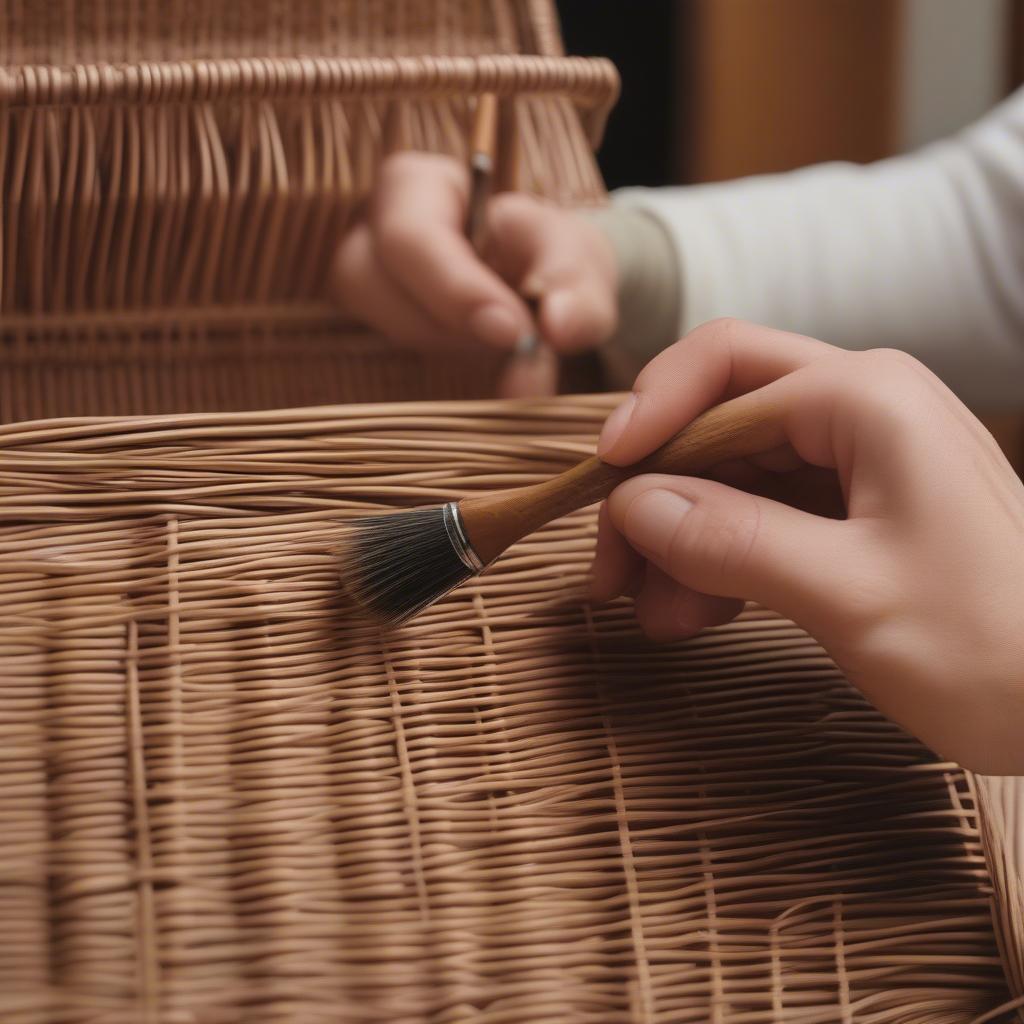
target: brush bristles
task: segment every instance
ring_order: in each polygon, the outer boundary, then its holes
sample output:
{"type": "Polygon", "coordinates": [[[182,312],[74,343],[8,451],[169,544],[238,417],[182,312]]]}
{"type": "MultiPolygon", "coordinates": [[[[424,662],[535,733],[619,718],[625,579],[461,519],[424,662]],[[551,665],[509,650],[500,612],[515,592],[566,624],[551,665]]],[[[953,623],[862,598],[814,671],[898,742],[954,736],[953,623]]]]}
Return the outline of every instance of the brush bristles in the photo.
{"type": "Polygon", "coordinates": [[[476,574],[463,561],[452,541],[444,505],[385,514],[354,521],[348,527],[340,546],[342,582],[354,599],[372,619],[385,626],[397,626],[476,574]]]}

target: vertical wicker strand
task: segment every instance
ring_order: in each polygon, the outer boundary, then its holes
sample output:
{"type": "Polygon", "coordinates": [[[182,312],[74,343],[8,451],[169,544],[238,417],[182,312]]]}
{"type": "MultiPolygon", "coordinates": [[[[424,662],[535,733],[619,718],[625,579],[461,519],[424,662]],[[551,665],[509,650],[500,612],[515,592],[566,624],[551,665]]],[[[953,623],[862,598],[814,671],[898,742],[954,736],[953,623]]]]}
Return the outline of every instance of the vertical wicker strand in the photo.
{"type": "Polygon", "coordinates": [[[158,942],[154,903],[152,841],[149,818],[145,767],[143,726],[138,666],[139,657],[138,624],[133,618],[127,628],[126,674],[129,760],[136,859],[136,878],[138,921],[139,1004],[142,1021],[146,1024],[157,1024],[159,1013],[159,979],[158,942]]]}
{"type": "Polygon", "coordinates": [[[622,869],[627,893],[636,978],[637,1024],[653,1021],[657,1012],[648,951],[646,945],[639,881],[629,823],[629,816],[622,775],[622,763],[609,711],[609,705],[601,664],[601,656],[591,607],[588,603],[583,607],[590,660],[594,666],[601,721],[606,741],[613,789],[619,842],[622,855],[622,869]]]}
{"type": "Polygon", "coordinates": [[[850,974],[847,964],[845,933],[843,918],[842,899],[838,897],[832,901],[833,915],[833,938],[838,988],[839,1009],[841,1016],[841,1024],[853,1024],[854,1019],[851,1003],[850,974]]]}
{"type": "MultiPolygon", "coordinates": [[[[162,769],[162,778],[166,780],[167,799],[161,802],[159,819],[154,815],[153,836],[169,836],[163,856],[159,847],[153,850],[154,865],[170,866],[176,885],[157,894],[158,901],[154,909],[158,927],[161,920],[172,920],[177,926],[165,932],[163,937],[169,965],[183,963],[188,934],[194,931],[194,915],[182,898],[178,880],[187,878],[188,843],[186,837],[186,803],[184,799],[188,751],[185,744],[184,688],[182,658],[181,617],[181,562],[178,517],[170,517],[166,524],[166,547],[163,554],[167,568],[166,635],[167,655],[165,672],[168,733],[166,740],[167,763],[162,769]],[[174,906],[167,906],[174,899],[174,906]]],[[[180,992],[170,984],[175,976],[169,971],[168,985],[161,985],[161,997],[179,998],[180,992]]]]}
{"type": "Polygon", "coordinates": [[[403,802],[406,814],[410,845],[411,868],[414,878],[421,923],[425,923],[430,920],[429,900],[426,882],[415,785],[405,732],[401,699],[393,659],[386,643],[382,650],[395,731],[395,745],[401,771],[403,802]]]}
{"type": "MultiPolygon", "coordinates": [[[[699,844],[702,888],[706,908],[709,994],[710,1024],[725,1024],[727,1008],[725,1004],[723,969],[719,939],[719,925],[714,865],[712,847],[705,829],[700,829],[697,834],[699,844]]],[[[701,786],[699,796],[702,801],[707,799],[707,791],[701,786]]]]}
{"type": "MultiPolygon", "coordinates": [[[[5,215],[8,203],[6,192],[6,172],[11,116],[6,106],[0,102],[0,315],[5,311],[5,267],[4,258],[6,249],[5,222],[5,215]]],[[[4,72],[0,68],[0,86],[3,85],[4,72]]]]}

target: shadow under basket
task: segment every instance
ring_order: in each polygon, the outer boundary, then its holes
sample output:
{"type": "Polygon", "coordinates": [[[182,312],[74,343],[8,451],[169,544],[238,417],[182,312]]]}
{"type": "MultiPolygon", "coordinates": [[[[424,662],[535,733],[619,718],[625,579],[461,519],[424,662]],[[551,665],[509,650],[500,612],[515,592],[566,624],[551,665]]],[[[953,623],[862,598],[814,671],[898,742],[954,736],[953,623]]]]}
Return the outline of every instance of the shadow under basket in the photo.
{"type": "Polygon", "coordinates": [[[685,644],[653,646],[638,633],[628,601],[591,607],[583,595],[595,527],[593,509],[569,516],[519,543],[489,571],[398,631],[381,634],[348,608],[332,549],[352,517],[542,479],[587,455],[614,396],[532,402],[399,403],[278,412],[32,422],[0,428],[0,702],[0,1018],[7,1024],[351,1021],[854,1022],[1010,1021],[1021,983],[1021,784],[977,778],[937,759],[866,704],[813,641],[790,623],[758,608],[685,644]]]}

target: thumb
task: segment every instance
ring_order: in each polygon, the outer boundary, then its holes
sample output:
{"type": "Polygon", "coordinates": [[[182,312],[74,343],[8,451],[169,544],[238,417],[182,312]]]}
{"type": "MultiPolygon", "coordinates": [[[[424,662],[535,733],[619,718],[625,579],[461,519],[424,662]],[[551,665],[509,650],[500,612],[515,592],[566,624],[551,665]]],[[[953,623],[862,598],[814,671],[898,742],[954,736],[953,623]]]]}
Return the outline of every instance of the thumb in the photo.
{"type": "Polygon", "coordinates": [[[638,552],[678,582],[694,590],[710,595],[754,600],[810,627],[810,619],[819,623],[832,604],[836,575],[842,575],[845,556],[840,522],[820,517],[705,479],[645,474],[627,481],[612,493],[607,507],[613,524],[638,552]]]}

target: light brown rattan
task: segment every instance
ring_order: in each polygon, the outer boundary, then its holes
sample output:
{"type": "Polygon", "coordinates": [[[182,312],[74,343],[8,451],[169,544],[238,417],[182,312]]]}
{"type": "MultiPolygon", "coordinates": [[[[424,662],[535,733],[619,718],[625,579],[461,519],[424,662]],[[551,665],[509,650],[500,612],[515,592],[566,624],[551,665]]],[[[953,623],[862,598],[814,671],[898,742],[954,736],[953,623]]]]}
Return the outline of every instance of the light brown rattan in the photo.
{"type": "Polygon", "coordinates": [[[563,54],[556,14],[551,0],[304,0],[292,4],[278,0],[66,0],[60,3],[37,4],[24,0],[1,0],[0,5],[0,65],[33,64],[64,65],[89,62],[125,63],[134,61],[234,57],[463,55],[475,56],[499,53],[520,53],[559,57],[563,54]]]}
{"type": "Polygon", "coordinates": [[[976,800],[1013,792],[937,761],[852,692],[818,647],[791,624],[757,609],[686,644],[658,648],[639,636],[626,602],[590,608],[582,594],[594,530],[592,512],[578,513],[519,544],[489,572],[391,636],[355,621],[340,594],[330,549],[344,520],[390,504],[416,504],[540,479],[589,453],[610,397],[526,403],[414,404],[126,420],[47,421],[0,428],[0,1018],[5,1024],[181,1022],[644,1022],[948,1024],[972,1021],[1008,1000],[1006,959],[1021,950],[1021,905],[1003,903],[1003,958],[994,939],[990,905],[1020,891],[1020,850],[1001,840],[988,848],[1002,866],[990,874],[983,857],[976,800]]]}
{"type": "Polygon", "coordinates": [[[365,0],[158,2],[151,0],[41,4],[0,0],[0,358],[16,367],[0,400],[0,420],[71,414],[239,409],[315,403],[491,394],[497,370],[492,359],[397,357],[383,342],[360,333],[328,307],[328,278],[334,248],[388,153],[404,148],[443,152],[464,159],[475,97],[485,90],[502,96],[502,134],[497,182],[571,204],[601,203],[605,193],[591,154],[619,85],[608,61],[562,56],[550,2],[490,0],[365,0]],[[223,377],[227,355],[246,370],[225,384],[206,380],[223,377]],[[154,363],[176,383],[153,389],[154,363]],[[68,367],[84,363],[90,368],[67,384],[68,367]]]}
{"type": "MultiPolygon", "coordinates": [[[[1014,780],[975,780],[930,756],[868,709],[799,630],[761,611],[679,648],[652,648],[637,635],[625,605],[588,609],[580,590],[594,523],[582,513],[522,544],[498,568],[396,636],[383,638],[349,619],[326,550],[343,520],[379,504],[417,502],[536,478],[587,452],[608,401],[582,398],[527,407],[411,405],[140,420],[27,422],[0,431],[0,1024],[170,1024],[477,1021],[954,1022],[980,1019],[1024,988],[1024,789],[1014,780]]],[[[0,0],[0,422],[55,416],[256,409],[346,401],[489,394],[495,364],[402,354],[355,330],[324,303],[328,255],[387,152],[406,146],[463,155],[474,93],[486,88],[504,96],[501,181],[569,203],[599,203],[604,195],[590,154],[618,85],[607,62],[565,59],[551,0],[71,0],[59,3],[0,0]]]]}

